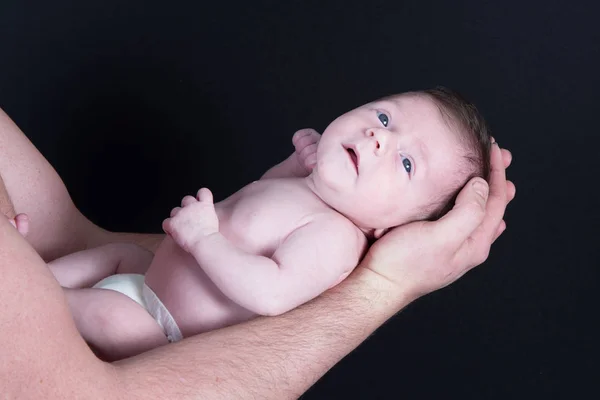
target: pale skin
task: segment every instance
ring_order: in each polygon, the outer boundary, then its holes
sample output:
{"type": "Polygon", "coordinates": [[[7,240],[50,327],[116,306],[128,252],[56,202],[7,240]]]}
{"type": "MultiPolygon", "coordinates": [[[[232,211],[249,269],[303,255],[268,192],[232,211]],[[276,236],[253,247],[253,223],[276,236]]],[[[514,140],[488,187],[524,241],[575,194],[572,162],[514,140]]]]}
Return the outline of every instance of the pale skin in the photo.
{"type": "Polygon", "coordinates": [[[460,178],[459,166],[461,150],[455,135],[448,127],[434,103],[429,98],[406,94],[391,100],[372,102],[345,113],[328,126],[321,139],[315,131],[298,131],[294,137],[297,176],[265,179],[252,183],[215,205],[210,190],[203,188],[194,196],[186,196],[163,225],[168,237],[161,243],[153,259],[143,248],[113,244],[76,253],[51,262],[49,266],[62,287],[86,289],[65,291],[76,323],[83,337],[109,361],[128,357],[167,343],[166,334],[143,307],[121,293],[88,287],[100,279],[115,273],[145,273],[145,282],[158,296],[174,318],[184,337],[242,322],[258,315],[273,316],[282,314],[314,298],[344,280],[359,262],[367,248],[367,236],[379,237],[389,228],[424,218],[424,206],[433,198],[449,191],[454,181],[466,182],[466,173],[460,178]]]}
{"type": "Polygon", "coordinates": [[[56,172],[5,114],[0,113],[0,172],[15,209],[30,216],[29,244],[9,223],[0,221],[0,268],[3,272],[0,323],[4,339],[0,352],[0,375],[3,379],[3,394],[9,398],[181,398],[225,399],[230,398],[295,399],[389,318],[418,297],[449,284],[486,259],[492,242],[506,228],[502,220],[506,205],[514,196],[514,185],[505,179],[504,170],[510,163],[510,153],[495,148],[492,153],[492,175],[487,196],[486,184],[477,178],[465,186],[452,211],[439,221],[413,223],[390,231],[371,248],[355,272],[337,286],[311,301],[278,317],[261,317],[222,329],[187,338],[180,342],[157,348],[138,356],[110,364],[97,360],[77,331],[62,291],[38,253],[48,260],[88,247],[123,241],[135,242],[153,251],[165,236],[107,232],[93,225],[76,210],[56,172]],[[484,188],[483,198],[474,191],[473,182],[480,182],[484,188]],[[62,219],[70,221],[70,225],[53,223],[62,219]],[[8,162],[18,157],[21,163],[8,162]],[[43,203],[38,199],[53,199],[43,203]]]}

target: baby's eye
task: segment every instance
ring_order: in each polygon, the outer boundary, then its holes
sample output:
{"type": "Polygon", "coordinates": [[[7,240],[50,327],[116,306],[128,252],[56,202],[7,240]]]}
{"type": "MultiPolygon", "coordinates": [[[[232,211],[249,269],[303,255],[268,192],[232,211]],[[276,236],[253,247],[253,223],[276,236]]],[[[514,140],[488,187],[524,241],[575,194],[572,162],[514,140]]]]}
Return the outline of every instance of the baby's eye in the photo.
{"type": "Polygon", "coordinates": [[[410,159],[401,156],[402,158],[402,163],[404,168],[407,172],[410,175],[412,171],[412,164],[410,160],[410,159]]]}
{"type": "Polygon", "coordinates": [[[389,117],[384,113],[377,111],[377,116],[378,118],[384,126],[385,127],[387,127],[389,123],[389,117]]]}

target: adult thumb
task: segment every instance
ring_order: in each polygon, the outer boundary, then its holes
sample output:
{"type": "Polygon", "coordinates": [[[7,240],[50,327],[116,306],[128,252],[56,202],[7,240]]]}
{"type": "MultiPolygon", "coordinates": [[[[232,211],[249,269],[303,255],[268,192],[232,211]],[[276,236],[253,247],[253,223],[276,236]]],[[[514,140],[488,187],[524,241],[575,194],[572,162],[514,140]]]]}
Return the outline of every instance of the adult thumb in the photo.
{"type": "Polygon", "coordinates": [[[489,191],[489,187],[486,181],[480,178],[472,178],[465,186],[458,195],[453,208],[444,216],[437,221],[438,226],[434,228],[446,243],[450,240],[457,248],[462,245],[473,232],[477,229],[484,219],[486,207],[489,191]]]}

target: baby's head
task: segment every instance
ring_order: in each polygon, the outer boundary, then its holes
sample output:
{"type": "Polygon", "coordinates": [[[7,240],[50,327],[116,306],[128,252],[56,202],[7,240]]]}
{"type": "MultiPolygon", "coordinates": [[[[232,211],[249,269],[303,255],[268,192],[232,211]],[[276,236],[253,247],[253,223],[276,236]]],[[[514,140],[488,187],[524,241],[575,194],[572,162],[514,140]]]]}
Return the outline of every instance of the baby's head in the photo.
{"type": "Polygon", "coordinates": [[[489,178],[491,140],[486,123],[476,108],[452,90],[440,88],[394,95],[363,105],[338,117],[324,131],[318,145],[316,166],[309,178],[314,191],[328,204],[365,231],[377,237],[387,229],[412,221],[436,219],[450,209],[458,193],[467,181],[473,177],[489,178]]]}

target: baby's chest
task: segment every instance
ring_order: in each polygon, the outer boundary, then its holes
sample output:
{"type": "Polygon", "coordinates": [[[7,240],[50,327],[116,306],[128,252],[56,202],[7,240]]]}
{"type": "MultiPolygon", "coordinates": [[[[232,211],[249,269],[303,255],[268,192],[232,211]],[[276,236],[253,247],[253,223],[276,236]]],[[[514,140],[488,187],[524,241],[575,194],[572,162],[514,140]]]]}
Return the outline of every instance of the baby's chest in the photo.
{"type": "Polygon", "coordinates": [[[236,202],[228,207],[226,221],[221,227],[221,232],[231,240],[236,241],[238,246],[252,253],[270,256],[285,238],[302,224],[311,214],[306,204],[298,197],[284,191],[267,190],[247,193],[239,197],[236,202]]]}

